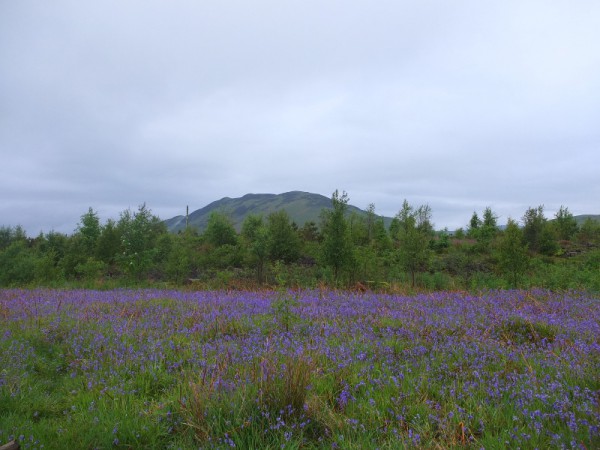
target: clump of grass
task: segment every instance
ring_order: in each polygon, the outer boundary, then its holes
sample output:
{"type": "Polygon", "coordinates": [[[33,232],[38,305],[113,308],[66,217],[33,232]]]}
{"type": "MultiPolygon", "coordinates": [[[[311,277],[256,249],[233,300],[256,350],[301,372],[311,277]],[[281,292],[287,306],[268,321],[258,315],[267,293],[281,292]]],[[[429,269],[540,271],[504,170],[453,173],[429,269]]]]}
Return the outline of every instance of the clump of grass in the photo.
{"type": "Polygon", "coordinates": [[[306,419],[310,383],[315,373],[315,365],[311,358],[305,355],[280,355],[274,354],[255,358],[252,364],[242,367],[230,367],[221,360],[203,371],[200,377],[189,381],[186,395],[182,405],[187,424],[192,428],[200,442],[232,442],[253,447],[260,443],[259,447],[267,446],[269,437],[263,432],[267,429],[285,428],[284,423],[299,423],[306,419]]]}
{"type": "Polygon", "coordinates": [[[507,342],[519,345],[522,344],[529,344],[538,345],[544,342],[553,343],[559,331],[557,327],[541,322],[534,322],[518,316],[514,316],[503,322],[499,331],[502,339],[507,342]]]}
{"type": "Polygon", "coordinates": [[[303,355],[293,356],[266,355],[255,359],[252,363],[244,367],[230,367],[222,359],[203,371],[200,377],[189,382],[189,399],[183,405],[189,420],[190,426],[196,430],[199,438],[203,440],[210,436],[215,424],[210,422],[210,410],[223,408],[227,404],[235,403],[235,411],[244,412],[255,418],[262,412],[276,413],[285,410],[287,415],[301,415],[307,400],[308,390],[315,366],[309,358],[303,355]]]}

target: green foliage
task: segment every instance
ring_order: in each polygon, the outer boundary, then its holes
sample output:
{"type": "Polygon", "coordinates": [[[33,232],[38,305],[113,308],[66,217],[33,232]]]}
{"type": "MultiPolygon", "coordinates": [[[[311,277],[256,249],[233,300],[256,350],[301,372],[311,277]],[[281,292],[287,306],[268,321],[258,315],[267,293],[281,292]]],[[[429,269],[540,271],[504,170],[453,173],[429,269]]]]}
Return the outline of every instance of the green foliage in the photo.
{"type": "Polygon", "coordinates": [[[597,221],[590,218],[587,218],[580,227],[579,231],[576,236],[576,240],[583,245],[590,247],[593,246],[600,246],[600,222],[597,221]]]}
{"type": "Polygon", "coordinates": [[[371,234],[371,239],[370,244],[375,248],[378,253],[383,254],[388,251],[392,249],[392,243],[390,237],[385,229],[385,225],[384,220],[381,218],[375,220],[371,234]]]}
{"type": "Polygon", "coordinates": [[[106,269],[106,265],[103,261],[99,261],[92,257],[88,257],[86,261],[78,264],[75,268],[75,272],[84,280],[89,281],[98,280],[105,271],[106,269]]]}
{"type": "Polygon", "coordinates": [[[321,237],[318,227],[314,221],[307,221],[299,231],[299,235],[302,241],[307,242],[315,242],[319,241],[321,237]]]}
{"type": "Polygon", "coordinates": [[[300,253],[300,240],[297,231],[293,228],[286,210],[280,210],[269,215],[267,220],[268,240],[268,250],[270,261],[282,261],[287,264],[297,261],[300,253]]]}
{"type": "Polygon", "coordinates": [[[143,203],[134,214],[129,210],[124,211],[121,215],[117,227],[121,236],[121,246],[122,252],[118,259],[124,272],[129,274],[134,277],[140,279],[148,272],[159,255],[157,244],[160,236],[166,233],[166,228],[160,219],[152,214],[151,210],[147,208],[143,203]]]}
{"type": "Polygon", "coordinates": [[[570,240],[574,237],[578,230],[578,226],[576,221],[571,213],[568,208],[561,205],[560,209],[555,215],[554,221],[552,223],[554,229],[557,237],[561,240],[570,240]]]}
{"type": "Polygon", "coordinates": [[[109,266],[114,265],[118,256],[120,255],[121,243],[121,231],[114,220],[110,219],[101,227],[101,233],[97,241],[97,258],[109,266]]]}
{"type": "Polygon", "coordinates": [[[492,244],[498,233],[497,219],[497,215],[492,211],[491,207],[486,207],[483,213],[483,219],[479,218],[478,214],[474,212],[470,220],[467,235],[468,237],[477,241],[476,250],[481,253],[487,253],[490,251],[492,244]]]}
{"type": "Polygon", "coordinates": [[[167,275],[170,280],[174,281],[179,285],[194,275],[196,262],[195,253],[195,249],[199,244],[197,235],[194,230],[189,229],[179,234],[171,236],[171,241],[170,250],[167,257],[165,270],[167,275]]]}
{"type": "Polygon", "coordinates": [[[474,211],[472,216],[469,222],[469,226],[467,232],[467,236],[471,238],[476,238],[477,234],[478,231],[482,223],[481,220],[478,215],[477,212],[474,211]]]}
{"type": "Polygon", "coordinates": [[[548,222],[544,215],[544,207],[541,205],[536,208],[529,207],[523,217],[523,239],[528,245],[529,250],[539,253],[550,255],[554,254],[558,249],[555,237],[548,226],[548,222]]]}
{"type": "Polygon", "coordinates": [[[42,285],[48,285],[62,281],[63,277],[63,273],[61,269],[57,264],[57,259],[53,251],[48,251],[37,256],[34,260],[34,278],[37,284],[42,285]]]}
{"type": "Polygon", "coordinates": [[[0,284],[3,286],[12,286],[27,285],[34,281],[36,272],[36,263],[35,256],[24,240],[19,239],[12,242],[5,250],[0,253],[0,284]]]}
{"type": "Polygon", "coordinates": [[[438,233],[437,234],[436,239],[432,240],[430,244],[432,250],[439,254],[440,254],[447,250],[450,246],[450,236],[447,229],[445,229],[438,233]]]}
{"type": "Polygon", "coordinates": [[[97,213],[90,207],[87,213],[81,216],[80,224],[78,225],[77,232],[81,236],[82,246],[86,256],[95,256],[96,254],[98,240],[102,232],[99,218],[97,213]]]}
{"type": "Polygon", "coordinates": [[[338,283],[342,272],[351,266],[353,262],[352,243],[348,224],[345,216],[349,199],[344,191],[341,196],[337,190],[332,194],[332,210],[324,210],[323,224],[322,227],[323,232],[322,257],[324,264],[332,269],[334,282],[338,283]]]}
{"type": "Polygon", "coordinates": [[[556,235],[550,224],[546,224],[542,230],[540,235],[538,244],[539,248],[539,253],[543,255],[550,256],[555,255],[560,249],[560,248],[556,239],[556,235]]]}
{"type": "Polygon", "coordinates": [[[12,227],[0,226],[0,251],[4,250],[8,247],[14,242],[21,241],[26,241],[27,237],[24,229],[20,226],[12,227]]]}
{"type": "Polygon", "coordinates": [[[416,286],[416,273],[427,270],[430,262],[431,254],[429,246],[432,231],[432,227],[429,219],[430,215],[430,210],[428,206],[421,206],[415,211],[405,199],[402,208],[396,217],[397,221],[397,229],[395,238],[398,246],[396,253],[397,259],[401,268],[410,274],[412,287],[416,286]]]}
{"type": "Polygon", "coordinates": [[[119,286],[193,283],[195,287],[253,288],[272,279],[270,262],[282,261],[290,286],[315,287],[330,286],[395,290],[400,285],[429,290],[499,288],[518,285],[547,287],[553,289],[584,289],[600,291],[600,275],[593,254],[600,245],[600,223],[589,218],[579,227],[567,207],[561,207],[551,222],[543,217],[543,206],[528,209],[524,216],[523,241],[527,248],[532,265],[513,264],[513,257],[519,262],[523,256],[508,233],[498,230],[496,214],[487,206],[480,216],[475,211],[469,224],[468,239],[461,228],[451,237],[446,230],[434,232],[431,220],[431,209],[426,205],[415,209],[405,201],[402,209],[387,229],[383,218],[375,215],[375,206],[371,204],[364,215],[349,211],[347,194],[336,191],[332,196],[331,207],[323,210],[321,228],[309,221],[299,229],[284,209],[266,217],[248,215],[238,234],[228,218],[221,213],[212,213],[209,229],[200,237],[192,227],[177,234],[167,234],[164,224],[143,204],[135,212],[128,210],[121,213],[118,223],[111,219],[100,225],[97,213],[90,207],[71,236],[51,231],[29,239],[21,227],[0,227],[0,286],[89,286],[105,288],[119,286]]]}
{"type": "Polygon", "coordinates": [[[483,214],[483,221],[476,234],[477,241],[479,250],[483,252],[488,252],[493,241],[498,233],[497,219],[497,215],[492,211],[490,207],[486,207],[483,214]]]}
{"type": "Polygon", "coordinates": [[[262,217],[253,215],[248,215],[242,225],[241,238],[242,245],[245,251],[245,263],[249,266],[254,268],[257,282],[262,284],[265,280],[265,266],[268,259],[269,253],[270,236],[269,231],[263,222],[262,217]]]}
{"type": "Polygon", "coordinates": [[[243,255],[239,246],[230,244],[224,244],[215,248],[205,248],[203,253],[200,258],[200,264],[203,269],[212,269],[223,270],[241,266],[243,259],[243,255]]]}
{"type": "Polygon", "coordinates": [[[207,243],[211,244],[215,247],[219,247],[225,245],[235,245],[237,242],[237,234],[235,229],[226,215],[214,211],[209,218],[207,227],[203,235],[207,243]]]}
{"type": "Polygon", "coordinates": [[[527,249],[527,243],[524,243],[523,233],[515,221],[509,218],[506,228],[498,246],[498,252],[499,266],[504,273],[508,276],[509,280],[513,287],[517,287],[520,279],[524,274],[528,266],[529,260],[527,249]]]}

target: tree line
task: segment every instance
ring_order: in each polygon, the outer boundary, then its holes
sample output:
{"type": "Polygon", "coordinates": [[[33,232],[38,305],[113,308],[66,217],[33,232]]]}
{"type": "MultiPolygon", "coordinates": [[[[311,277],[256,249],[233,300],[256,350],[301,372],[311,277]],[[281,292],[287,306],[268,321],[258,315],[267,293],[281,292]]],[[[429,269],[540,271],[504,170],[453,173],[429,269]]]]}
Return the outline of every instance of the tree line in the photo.
{"type": "Polygon", "coordinates": [[[368,289],[475,289],[537,286],[554,289],[584,289],[600,291],[600,223],[590,219],[579,225],[567,208],[562,206],[552,219],[545,217],[543,206],[527,208],[519,223],[510,217],[504,227],[499,227],[497,215],[489,207],[480,213],[474,212],[465,228],[453,232],[434,230],[431,208],[427,205],[414,206],[405,201],[388,228],[371,203],[364,216],[348,212],[348,195],[336,190],[331,197],[332,207],[322,211],[319,223],[308,222],[298,227],[283,209],[265,216],[247,215],[238,233],[226,215],[213,212],[203,233],[191,227],[177,234],[169,233],[164,223],[144,204],[134,211],[129,209],[122,212],[117,220],[109,219],[103,224],[92,207],[82,215],[75,231],[70,235],[56,232],[42,233],[33,239],[20,227],[0,227],[0,286],[104,287],[154,285],[182,286],[187,284],[207,288],[253,288],[283,282],[290,286],[313,287],[319,286],[368,289]]]}

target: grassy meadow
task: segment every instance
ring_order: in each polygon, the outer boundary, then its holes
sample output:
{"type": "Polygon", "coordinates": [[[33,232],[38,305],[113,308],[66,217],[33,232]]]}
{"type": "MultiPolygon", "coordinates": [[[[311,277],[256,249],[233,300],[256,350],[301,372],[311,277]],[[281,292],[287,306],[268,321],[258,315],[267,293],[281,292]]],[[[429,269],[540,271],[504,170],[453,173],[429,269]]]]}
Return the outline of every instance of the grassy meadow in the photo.
{"type": "Polygon", "coordinates": [[[450,448],[562,448],[585,449],[600,448],[600,299],[581,292],[519,291],[491,291],[478,294],[442,292],[410,296],[330,291],[206,292],[155,290],[32,290],[0,289],[0,445],[14,439],[26,449],[192,449],[199,448],[286,449],[335,448],[347,449],[450,448]]]}

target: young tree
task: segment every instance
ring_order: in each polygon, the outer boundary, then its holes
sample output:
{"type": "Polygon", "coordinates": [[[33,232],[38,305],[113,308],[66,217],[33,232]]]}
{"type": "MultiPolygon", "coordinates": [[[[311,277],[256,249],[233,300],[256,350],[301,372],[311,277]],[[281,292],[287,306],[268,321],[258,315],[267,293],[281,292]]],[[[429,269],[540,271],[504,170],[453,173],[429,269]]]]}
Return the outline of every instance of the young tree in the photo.
{"type": "Polygon", "coordinates": [[[318,227],[315,222],[311,221],[307,221],[298,231],[300,237],[302,241],[307,242],[315,242],[319,241],[321,237],[319,231],[318,227]]]}
{"type": "Polygon", "coordinates": [[[380,217],[381,218],[376,219],[373,226],[372,235],[372,244],[376,250],[377,254],[381,256],[385,252],[389,251],[391,248],[391,242],[390,237],[385,227],[384,219],[380,217]]]}
{"type": "Polygon", "coordinates": [[[298,260],[300,248],[300,241],[297,232],[290,222],[289,216],[285,210],[281,210],[271,213],[268,217],[269,247],[269,256],[272,261],[281,261],[287,264],[292,263],[298,260]]]}
{"type": "Polygon", "coordinates": [[[97,240],[97,255],[98,259],[110,267],[115,265],[117,259],[121,252],[121,230],[117,227],[117,223],[112,219],[108,219],[105,224],[101,228],[101,233],[97,240]]]}
{"type": "Polygon", "coordinates": [[[70,243],[73,239],[64,234],[52,231],[46,234],[41,233],[35,240],[34,250],[36,254],[35,269],[35,276],[37,282],[44,283],[57,282],[64,279],[64,272],[62,262],[68,251],[70,243]]]}
{"type": "Polygon", "coordinates": [[[165,235],[164,237],[169,238],[171,242],[168,254],[166,258],[165,270],[168,277],[172,280],[179,284],[193,276],[195,269],[195,253],[199,238],[195,229],[191,228],[186,228],[180,233],[173,235],[165,235]]]}
{"type": "Polygon", "coordinates": [[[498,217],[492,210],[489,206],[485,208],[483,215],[483,220],[481,225],[482,227],[486,227],[494,230],[495,232],[497,229],[497,221],[498,217]]]}
{"type": "Polygon", "coordinates": [[[431,207],[428,205],[420,205],[415,212],[416,224],[418,231],[430,239],[434,237],[434,232],[433,225],[431,221],[432,215],[431,207]]]}
{"type": "Polygon", "coordinates": [[[158,246],[158,240],[161,235],[167,232],[166,227],[163,222],[148,209],[143,203],[134,214],[129,209],[121,213],[119,221],[117,225],[121,235],[121,243],[122,253],[120,257],[123,269],[128,273],[139,278],[143,276],[152,266],[159,255],[158,246]]]}
{"type": "Polygon", "coordinates": [[[207,242],[215,247],[219,247],[225,245],[235,245],[237,242],[237,235],[236,230],[227,216],[218,212],[212,212],[209,217],[207,227],[204,233],[204,237],[207,242]]]}
{"type": "Polygon", "coordinates": [[[264,282],[264,270],[269,254],[269,231],[263,222],[262,217],[250,214],[245,219],[242,225],[241,236],[241,240],[245,253],[245,259],[247,264],[254,268],[258,283],[264,282]]]}
{"type": "Polygon", "coordinates": [[[523,238],[529,249],[535,252],[539,252],[541,240],[542,231],[545,227],[547,221],[544,215],[543,209],[545,208],[541,205],[536,208],[530,207],[526,211],[522,219],[523,223],[523,238]]]}
{"type": "Polygon", "coordinates": [[[87,213],[82,215],[76,231],[76,234],[80,236],[82,248],[85,253],[85,256],[90,257],[95,256],[97,243],[101,233],[101,227],[99,218],[97,213],[90,207],[87,213]]]}
{"type": "Polygon", "coordinates": [[[523,218],[523,233],[524,239],[530,250],[546,255],[551,255],[556,253],[559,247],[554,233],[544,215],[544,206],[541,205],[536,208],[528,208],[523,218]]]}
{"type": "Polygon", "coordinates": [[[102,230],[97,213],[90,207],[87,213],[83,214],[81,217],[74,234],[69,238],[66,252],[60,263],[67,278],[72,277],[92,279],[100,275],[100,272],[105,268],[106,264],[99,260],[98,253],[98,245],[102,230]]]}
{"type": "Polygon", "coordinates": [[[431,253],[429,248],[429,244],[431,237],[432,226],[430,222],[430,215],[431,211],[428,206],[421,206],[415,212],[406,200],[404,200],[402,208],[396,217],[398,221],[398,236],[397,234],[398,246],[397,255],[399,264],[404,270],[410,274],[413,288],[416,284],[416,273],[427,269],[430,259],[431,253]]]}
{"type": "Polygon", "coordinates": [[[370,241],[368,225],[367,218],[359,216],[356,212],[352,212],[349,216],[347,220],[349,228],[350,237],[352,242],[354,246],[364,246],[368,245],[370,241]]]}
{"type": "Polygon", "coordinates": [[[527,249],[527,243],[525,243],[523,233],[516,222],[509,218],[506,228],[498,246],[498,254],[499,266],[503,272],[507,275],[512,286],[516,288],[520,279],[528,267],[529,261],[529,257],[527,249]]]}
{"type": "Polygon", "coordinates": [[[332,210],[324,210],[323,230],[322,257],[324,264],[332,268],[335,282],[337,283],[342,270],[348,267],[352,264],[353,252],[348,226],[345,216],[349,199],[344,191],[341,197],[337,189],[332,196],[332,210]]]}
{"type": "Polygon", "coordinates": [[[483,212],[483,219],[476,233],[477,245],[479,251],[483,253],[489,252],[491,244],[498,233],[497,216],[488,205],[483,212]]]}
{"type": "Polygon", "coordinates": [[[578,226],[576,221],[573,216],[567,208],[561,205],[560,209],[555,215],[554,221],[552,223],[556,233],[558,239],[563,240],[570,240],[574,237],[578,230],[578,226]]]}
{"type": "Polygon", "coordinates": [[[469,225],[467,231],[467,237],[472,238],[476,238],[478,234],[479,229],[482,223],[481,220],[478,215],[477,212],[474,211],[472,216],[469,222],[469,225]]]}
{"type": "Polygon", "coordinates": [[[4,226],[0,227],[0,251],[5,249],[14,242],[19,241],[27,241],[27,236],[23,228],[19,225],[15,227],[8,227],[4,226]]]}
{"type": "Polygon", "coordinates": [[[374,237],[374,230],[377,219],[375,212],[375,205],[372,203],[370,203],[367,208],[366,223],[367,238],[370,243],[374,237]]]}

